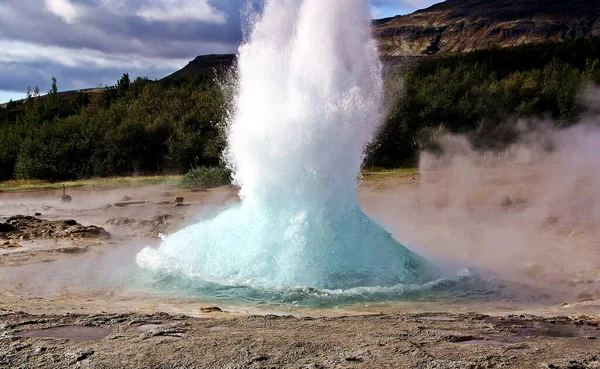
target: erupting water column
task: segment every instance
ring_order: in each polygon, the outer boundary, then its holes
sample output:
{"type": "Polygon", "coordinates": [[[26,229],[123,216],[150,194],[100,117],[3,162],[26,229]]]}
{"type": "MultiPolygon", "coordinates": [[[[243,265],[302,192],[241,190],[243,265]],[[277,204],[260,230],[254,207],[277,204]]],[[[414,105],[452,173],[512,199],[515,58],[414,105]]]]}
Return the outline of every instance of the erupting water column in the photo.
{"type": "Polygon", "coordinates": [[[262,16],[254,23],[249,39],[239,49],[237,90],[234,111],[228,125],[228,148],[224,158],[234,173],[233,180],[241,186],[241,206],[223,212],[214,219],[196,224],[167,237],[158,249],[146,248],[137,255],[137,265],[152,270],[227,285],[244,285],[269,288],[310,287],[330,289],[419,283],[431,278],[431,270],[427,261],[402,246],[362,212],[358,202],[356,177],[359,173],[365,145],[372,137],[380,120],[382,88],[381,69],[376,48],[370,34],[370,16],[367,0],[271,0],[266,2],[262,16]]]}

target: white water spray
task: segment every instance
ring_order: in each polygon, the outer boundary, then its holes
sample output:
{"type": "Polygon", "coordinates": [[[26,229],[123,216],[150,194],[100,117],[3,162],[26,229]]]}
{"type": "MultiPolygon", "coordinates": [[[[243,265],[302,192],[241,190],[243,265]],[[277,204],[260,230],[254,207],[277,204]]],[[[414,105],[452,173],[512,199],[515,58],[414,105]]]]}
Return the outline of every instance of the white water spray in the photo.
{"type": "Polygon", "coordinates": [[[241,186],[242,206],[223,212],[214,219],[191,226],[166,238],[158,249],[147,248],[138,254],[137,263],[146,269],[227,285],[243,285],[277,288],[306,286],[331,289],[418,283],[431,278],[430,267],[425,260],[403,247],[362,212],[358,203],[356,178],[359,174],[365,145],[372,137],[380,120],[382,90],[381,69],[376,48],[370,34],[370,15],[367,0],[272,0],[266,2],[263,14],[254,24],[249,39],[239,48],[238,81],[235,111],[229,122],[227,162],[234,174],[234,181],[241,186]]]}

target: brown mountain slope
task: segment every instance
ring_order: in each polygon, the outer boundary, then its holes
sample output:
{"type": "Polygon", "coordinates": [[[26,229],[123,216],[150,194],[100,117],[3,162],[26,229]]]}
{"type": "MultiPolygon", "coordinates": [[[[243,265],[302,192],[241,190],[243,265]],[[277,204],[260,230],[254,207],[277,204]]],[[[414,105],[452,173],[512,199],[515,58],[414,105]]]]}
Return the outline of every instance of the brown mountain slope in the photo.
{"type": "Polygon", "coordinates": [[[523,44],[566,40],[594,35],[600,37],[600,0],[449,0],[405,16],[399,16],[375,21],[375,34],[382,54],[389,56],[419,56],[435,54],[448,54],[465,52],[497,46],[514,46],[523,44]]]}
{"type": "MultiPolygon", "coordinates": [[[[600,0],[449,0],[405,16],[399,16],[374,21],[374,32],[385,65],[409,65],[415,57],[461,53],[498,46],[502,47],[533,43],[538,43],[569,40],[581,37],[600,36],[600,0]]],[[[235,61],[235,55],[207,55],[198,57],[181,70],[169,77],[191,77],[227,67],[235,61]]]]}

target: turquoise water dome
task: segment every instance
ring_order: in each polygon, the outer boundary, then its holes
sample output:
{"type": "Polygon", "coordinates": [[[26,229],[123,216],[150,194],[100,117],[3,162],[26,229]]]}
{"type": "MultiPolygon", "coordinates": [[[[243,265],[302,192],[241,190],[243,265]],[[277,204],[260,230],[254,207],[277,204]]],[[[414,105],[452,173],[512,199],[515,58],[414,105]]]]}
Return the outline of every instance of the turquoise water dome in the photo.
{"type": "Polygon", "coordinates": [[[366,144],[372,139],[381,120],[382,79],[377,50],[371,37],[368,1],[322,0],[273,1],[267,1],[262,15],[251,17],[249,36],[239,49],[237,79],[233,82],[236,94],[227,126],[228,145],[224,158],[240,191],[241,205],[223,212],[213,219],[196,224],[167,237],[158,248],[146,248],[137,255],[138,266],[159,273],[230,286],[247,286],[265,288],[291,288],[348,289],[360,287],[410,285],[432,280],[436,273],[431,264],[393,239],[390,234],[363,213],[358,201],[357,183],[366,144]]]}

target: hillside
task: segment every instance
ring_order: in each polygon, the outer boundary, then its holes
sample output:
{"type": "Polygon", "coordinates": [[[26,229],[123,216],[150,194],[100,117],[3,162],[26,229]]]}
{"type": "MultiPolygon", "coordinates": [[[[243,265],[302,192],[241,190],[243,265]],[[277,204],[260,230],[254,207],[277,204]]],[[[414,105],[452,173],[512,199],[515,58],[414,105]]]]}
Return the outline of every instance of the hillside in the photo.
{"type": "Polygon", "coordinates": [[[236,59],[236,56],[232,54],[211,54],[209,55],[204,55],[196,57],[195,59],[191,61],[183,68],[164,78],[167,79],[185,78],[184,79],[192,78],[203,75],[211,75],[215,70],[222,71],[226,69],[234,63],[236,59]]]}
{"type": "Polygon", "coordinates": [[[498,46],[502,47],[553,41],[563,41],[583,37],[600,35],[600,2],[596,0],[449,0],[405,16],[399,16],[375,21],[375,35],[382,54],[390,56],[422,56],[435,54],[443,55],[468,52],[498,46]]]}
{"type": "MultiPolygon", "coordinates": [[[[385,65],[412,64],[409,59],[431,55],[449,55],[496,47],[505,47],[529,44],[566,41],[591,36],[600,36],[600,0],[594,0],[523,0],[449,0],[404,16],[398,16],[374,21],[374,33],[385,65]]],[[[235,60],[235,55],[206,55],[197,57],[186,66],[167,78],[179,77],[188,78],[209,73],[214,69],[221,70],[231,65],[235,60]]]]}

